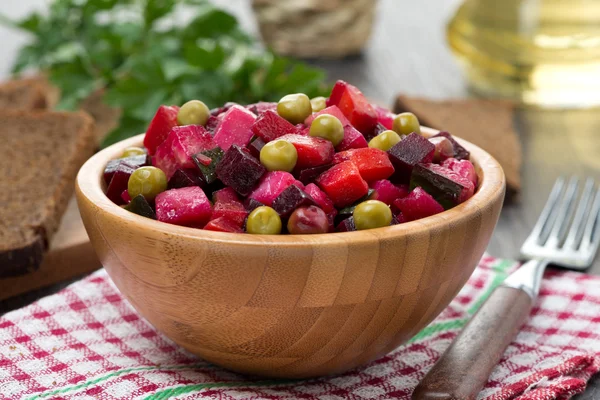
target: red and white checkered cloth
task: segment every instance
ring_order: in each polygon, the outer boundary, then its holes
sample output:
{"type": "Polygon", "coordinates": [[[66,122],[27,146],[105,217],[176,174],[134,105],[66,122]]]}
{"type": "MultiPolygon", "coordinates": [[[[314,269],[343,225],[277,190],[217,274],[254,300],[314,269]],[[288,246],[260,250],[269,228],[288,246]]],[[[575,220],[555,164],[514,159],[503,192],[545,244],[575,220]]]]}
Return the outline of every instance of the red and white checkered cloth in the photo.
{"type": "MultiPolygon", "coordinates": [[[[222,369],[197,358],[178,347],[141,318],[117,290],[103,270],[97,272],[57,294],[42,299],[31,305],[0,317],[0,399],[156,399],[179,398],[242,399],[409,399],[413,389],[489,293],[517,265],[513,262],[484,257],[469,282],[447,309],[409,343],[371,364],[336,377],[292,382],[245,377],[222,369]]],[[[549,271],[546,275],[539,300],[529,321],[506,352],[479,398],[489,400],[522,399],[564,399],[583,391],[590,376],[600,370],[600,278],[576,273],[549,271]]]]}

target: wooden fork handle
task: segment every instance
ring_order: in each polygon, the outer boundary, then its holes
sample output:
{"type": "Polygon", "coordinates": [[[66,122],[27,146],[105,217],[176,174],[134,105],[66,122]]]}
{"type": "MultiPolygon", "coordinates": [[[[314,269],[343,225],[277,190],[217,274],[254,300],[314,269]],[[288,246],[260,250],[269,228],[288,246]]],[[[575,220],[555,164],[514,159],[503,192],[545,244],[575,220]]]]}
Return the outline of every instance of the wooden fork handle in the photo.
{"type": "Polygon", "coordinates": [[[474,400],[487,381],[491,372],[498,362],[507,347],[518,332],[530,313],[534,301],[524,290],[501,286],[494,290],[491,295],[417,387],[412,396],[412,400],[474,400]]]}

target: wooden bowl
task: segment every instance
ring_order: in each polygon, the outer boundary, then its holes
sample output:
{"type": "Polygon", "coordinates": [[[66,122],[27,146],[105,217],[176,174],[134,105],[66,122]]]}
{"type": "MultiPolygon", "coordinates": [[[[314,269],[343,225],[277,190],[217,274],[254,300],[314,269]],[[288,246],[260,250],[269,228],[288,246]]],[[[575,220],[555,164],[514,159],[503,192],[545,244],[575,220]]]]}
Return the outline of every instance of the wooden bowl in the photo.
{"type": "MultiPolygon", "coordinates": [[[[406,342],[434,319],[452,300],[467,281],[485,250],[500,213],[505,189],[505,179],[500,165],[488,154],[474,145],[460,141],[470,151],[480,179],[480,187],[474,196],[463,204],[437,215],[409,223],[366,231],[309,235],[288,235],[270,236],[213,232],[162,223],[133,214],[112,203],[105,195],[102,173],[107,161],[120,156],[124,148],[141,144],[143,134],[116,144],[96,154],[81,169],[77,178],[77,197],[83,221],[96,252],[115,284],[140,314],[165,335],[199,357],[234,371],[274,377],[303,378],[340,373],[374,360],[406,342]]],[[[436,131],[424,128],[429,135],[436,131]]]]}

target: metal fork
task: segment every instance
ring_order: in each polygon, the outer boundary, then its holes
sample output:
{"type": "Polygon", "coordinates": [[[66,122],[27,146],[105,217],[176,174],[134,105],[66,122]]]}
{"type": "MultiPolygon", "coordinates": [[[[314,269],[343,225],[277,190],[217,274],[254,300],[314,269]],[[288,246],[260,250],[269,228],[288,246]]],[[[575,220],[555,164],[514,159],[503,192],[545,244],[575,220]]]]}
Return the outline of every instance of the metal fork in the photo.
{"type": "Polygon", "coordinates": [[[411,399],[460,400],[475,399],[504,352],[527,318],[538,295],[544,272],[549,263],[569,269],[581,271],[591,265],[600,245],[600,188],[596,189],[594,179],[588,178],[578,202],[579,179],[573,176],[567,185],[563,177],[556,181],[546,204],[535,226],[521,248],[521,255],[530,260],[509,276],[489,297],[414,391],[411,399]]]}

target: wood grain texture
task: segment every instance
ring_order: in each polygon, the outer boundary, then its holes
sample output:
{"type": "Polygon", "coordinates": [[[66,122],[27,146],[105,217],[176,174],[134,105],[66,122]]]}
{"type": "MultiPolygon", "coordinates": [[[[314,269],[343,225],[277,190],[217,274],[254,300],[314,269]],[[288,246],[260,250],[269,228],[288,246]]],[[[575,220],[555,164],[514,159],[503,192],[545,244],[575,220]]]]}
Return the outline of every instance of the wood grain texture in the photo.
{"type": "Polygon", "coordinates": [[[212,232],[165,224],[138,216],[115,205],[104,196],[101,177],[106,162],[120,154],[125,147],[140,144],[142,135],[103,150],[88,161],[78,174],[76,194],[85,226],[98,256],[115,283],[137,310],[159,330],[183,347],[209,361],[237,371],[268,376],[302,378],[342,372],[377,358],[405,342],[435,318],[448,304],[468,279],[487,245],[499,215],[505,190],[504,175],[498,163],[484,151],[465,142],[478,169],[482,184],[474,198],[448,211],[419,221],[369,231],[297,236],[291,235],[269,236],[212,232]]]}
{"type": "Polygon", "coordinates": [[[501,286],[496,289],[473,317],[430,371],[419,384],[412,395],[412,400],[475,400],[478,394],[488,380],[489,376],[498,363],[504,352],[530,314],[533,300],[523,290],[501,286]]]}

